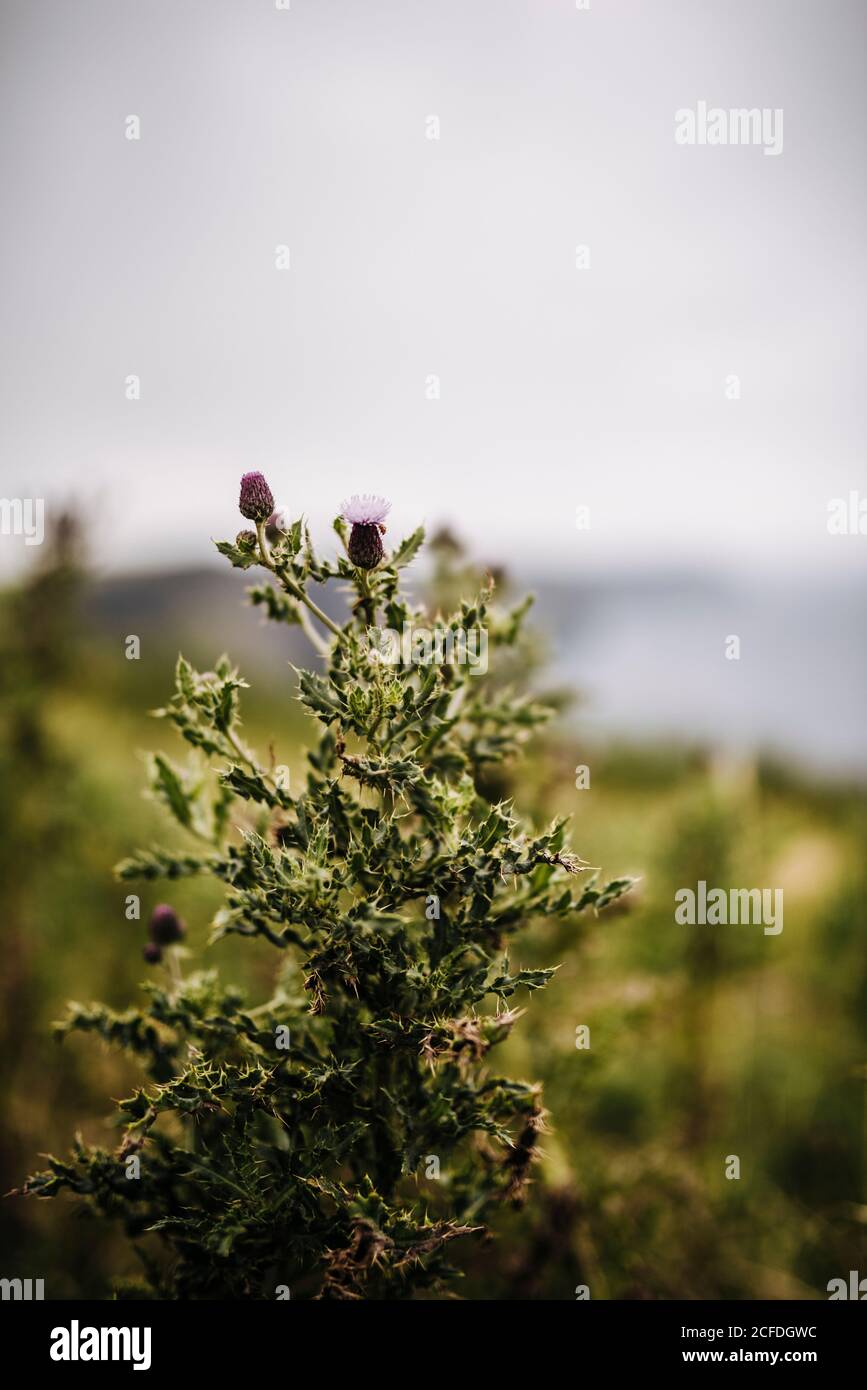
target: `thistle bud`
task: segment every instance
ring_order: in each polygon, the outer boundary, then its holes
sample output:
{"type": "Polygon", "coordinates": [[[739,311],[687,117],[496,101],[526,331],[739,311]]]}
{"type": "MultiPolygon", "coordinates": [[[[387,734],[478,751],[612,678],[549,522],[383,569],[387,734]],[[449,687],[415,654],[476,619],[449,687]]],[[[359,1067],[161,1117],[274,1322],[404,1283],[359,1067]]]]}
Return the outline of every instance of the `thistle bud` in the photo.
{"type": "Polygon", "coordinates": [[[251,550],[256,547],[258,538],[254,531],[247,529],[243,529],[237,533],[235,543],[238,548],[242,549],[251,550]]]}
{"type": "Polygon", "coordinates": [[[149,925],[149,933],[152,942],[159,946],[172,944],[181,939],[185,931],[184,924],[170,905],[160,904],[153,909],[149,925]]]}
{"type": "Polygon", "coordinates": [[[149,964],[157,964],[162,958],[162,950],[159,944],[152,941],[147,943],[143,949],[143,956],[145,961],[149,964]]]}
{"type": "Polygon", "coordinates": [[[247,473],[242,476],[240,488],[239,507],[241,514],[252,521],[265,522],[274,510],[274,497],[262,472],[255,471],[247,473]]]}
{"type": "Polygon", "coordinates": [[[352,526],[347,548],[350,560],[360,569],[371,570],[382,560],[384,552],[381,537],[385,530],[384,521],[392,504],[381,497],[369,495],[360,496],[356,494],[342,504],[341,514],[352,526]]]}

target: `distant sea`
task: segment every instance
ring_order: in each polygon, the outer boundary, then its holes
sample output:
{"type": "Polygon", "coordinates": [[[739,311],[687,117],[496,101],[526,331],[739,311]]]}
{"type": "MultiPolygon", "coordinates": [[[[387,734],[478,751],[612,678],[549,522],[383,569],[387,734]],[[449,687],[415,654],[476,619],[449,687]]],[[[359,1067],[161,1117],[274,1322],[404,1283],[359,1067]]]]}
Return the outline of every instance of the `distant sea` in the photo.
{"type": "Polygon", "coordinates": [[[753,579],[743,582],[659,573],[566,585],[559,581],[537,585],[537,612],[548,628],[554,667],[560,680],[577,686],[584,697],[577,716],[585,731],[631,739],[672,739],[699,742],[718,750],[748,755],[764,752],[780,755],[808,769],[845,778],[867,776],[867,587],[850,578],[843,582],[753,579]],[[740,659],[725,659],[727,637],[740,638],[740,659]]]}

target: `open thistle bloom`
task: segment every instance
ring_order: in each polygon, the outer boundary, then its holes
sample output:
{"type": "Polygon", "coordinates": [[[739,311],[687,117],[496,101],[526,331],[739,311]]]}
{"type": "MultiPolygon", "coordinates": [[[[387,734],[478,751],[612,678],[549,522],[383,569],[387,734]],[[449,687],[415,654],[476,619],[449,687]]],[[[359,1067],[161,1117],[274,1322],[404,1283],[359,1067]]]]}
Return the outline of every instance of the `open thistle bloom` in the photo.
{"type": "Polygon", "coordinates": [[[173,944],[182,938],[185,931],[184,924],[170,905],[160,904],[153,909],[149,925],[149,934],[153,942],[160,946],[173,944]]]}
{"type": "Polygon", "coordinates": [[[341,516],[352,525],[348,547],[349,559],[360,569],[373,569],[381,560],[384,553],[381,536],[385,531],[384,521],[392,505],[381,496],[355,494],[341,504],[341,516]]]}
{"type": "Polygon", "coordinates": [[[242,476],[240,488],[239,509],[242,515],[251,520],[258,522],[266,522],[274,509],[274,497],[264,476],[260,471],[248,472],[242,476]]]}

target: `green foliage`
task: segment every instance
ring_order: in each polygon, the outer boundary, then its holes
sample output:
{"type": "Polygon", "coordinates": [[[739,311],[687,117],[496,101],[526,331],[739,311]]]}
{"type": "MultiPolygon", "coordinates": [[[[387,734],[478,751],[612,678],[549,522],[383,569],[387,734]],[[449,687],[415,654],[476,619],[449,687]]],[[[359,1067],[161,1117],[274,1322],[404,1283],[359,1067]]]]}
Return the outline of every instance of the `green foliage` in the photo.
{"type": "Polygon", "coordinates": [[[509,761],[551,714],[549,706],[501,680],[500,655],[517,649],[528,604],[506,613],[493,606],[491,585],[437,622],[445,632],[486,631],[491,673],[454,661],[384,661],[371,628],[431,627],[432,618],[405,598],[400,573],[422,546],[419,529],[374,571],[358,572],[346,558],[321,562],[300,519],[269,546],[260,526],[258,548],[218,545],[233,565],[264,567],[270,577],[251,597],[274,622],[302,624],[321,658],[321,670],[298,672],[298,698],[319,727],[302,788],[291,793],[282,767],[250,750],[242,737],[239,698],[245,684],[225,656],[203,674],[179,658],[172,698],[156,715],[172,723],[192,751],[183,767],[159,753],[149,763],[150,792],[196,846],[142,850],[117,867],[123,881],[211,875],[224,885],[213,937],[256,937],[278,955],[272,997],[252,1008],[212,971],[180,974],[184,952],[170,947],[166,983],[147,986],[145,1003],[121,1014],[103,1007],[74,1005],[58,1033],[89,1032],[135,1056],[147,1079],[116,1111],[121,1140],[113,1153],[78,1142],[68,1162],[54,1159],[24,1189],[44,1198],[69,1190],[99,1213],[120,1219],[140,1254],[152,1294],[168,1298],[262,1298],[287,1285],[295,1297],[401,1297],[445,1287],[456,1273],[448,1262],[451,1242],[479,1232],[498,1205],[523,1202],[545,1118],[539,1085],[498,1076],[488,1055],[511,1034],[523,1011],[506,1002],[544,987],[554,970],[513,965],[514,938],[534,924],[606,907],[631,886],[625,877],[600,886],[567,846],[563,819],[539,831],[521,822],[509,800],[490,796],[491,770],[509,761]],[[351,610],[340,626],[319,609],[307,587],[336,580],[348,586],[351,610]]]}

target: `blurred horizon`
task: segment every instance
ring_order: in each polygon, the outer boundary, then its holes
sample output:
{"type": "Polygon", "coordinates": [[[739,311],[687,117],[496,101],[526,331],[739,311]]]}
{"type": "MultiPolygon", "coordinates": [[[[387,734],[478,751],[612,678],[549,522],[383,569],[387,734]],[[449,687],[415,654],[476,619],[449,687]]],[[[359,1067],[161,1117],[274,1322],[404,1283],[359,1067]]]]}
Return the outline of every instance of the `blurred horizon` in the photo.
{"type": "MultiPolygon", "coordinates": [[[[585,740],[643,742],[702,748],[732,759],[778,758],[804,774],[858,782],[867,779],[867,729],[862,714],[867,684],[867,654],[854,636],[867,628],[867,593],[838,574],[819,585],[808,579],[757,586],[754,580],[669,569],[567,578],[515,567],[507,573],[507,591],[535,592],[534,620],[545,637],[552,680],[581,693],[568,719],[585,740]],[[724,644],[731,633],[741,637],[741,656],[736,662],[725,659],[724,644]],[[809,678],[801,679],[807,653],[809,678]]],[[[150,643],[171,631],[184,651],[208,663],[226,649],[249,678],[263,674],[271,678],[290,660],[309,665],[316,660],[298,631],[291,628],[278,643],[243,602],[251,576],[211,565],[103,577],[94,581],[89,609],[102,636],[119,643],[129,631],[150,643]]],[[[422,562],[409,573],[410,588],[422,595],[429,572],[422,562]]],[[[326,592],[319,600],[337,618],[335,599],[326,592]]]]}

